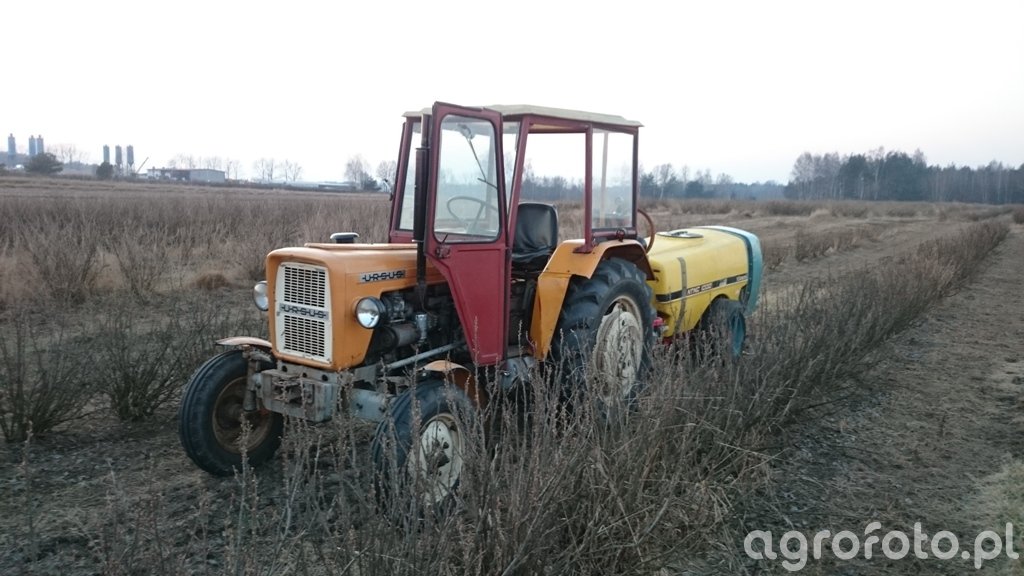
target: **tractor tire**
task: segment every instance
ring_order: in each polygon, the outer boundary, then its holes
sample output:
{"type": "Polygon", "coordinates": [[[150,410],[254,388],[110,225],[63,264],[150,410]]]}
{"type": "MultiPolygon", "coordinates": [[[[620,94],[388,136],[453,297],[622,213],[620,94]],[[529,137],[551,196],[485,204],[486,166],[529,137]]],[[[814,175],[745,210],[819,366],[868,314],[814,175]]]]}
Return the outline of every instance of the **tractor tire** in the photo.
{"type": "MultiPolygon", "coordinates": [[[[187,383],[179,409],[179,438],[186,453],[198,467],[214,475],[227,476],[242,468],[243,451],[250,466],[258,466],[271,458],[279,447],[283,431],[283,418],[281,414],[260,410],[248,413],[243,411],[243,401],[247,386],[247,362],[241,350],[230,350],[213,357],[200,366],[187,383]],[[248,434],[243,425],[248,420],[248,434]]],[[[264,368],[272,368],[268,363],[264,368]]]]}
{"type": "Polygon", "coordinates": [[[652,290],[646,281],[646,275],[635,265],[625,260],[612,258],[601,262],[591,277],[573,279],[566,296],[552,343],[551,354],[564,386],[563,396],[568,400],[588,395],[605,407],[623,403],[632,407],[650,368],[652,349],[656,339],[652,290]]]}
{"type": "Polygon", "coordinates": [[[399,518],[408,514],[421,517],[427,513],[443,514],[451,510],[462,475],[468,431],[475,421],[476,410],[469,398],[462,390],[439,379],[430,379],[420,383],[399,395],[390,408],[388,417],[378,425],[371,447],[377,502],[383,514],[399,518]]]}
{"type": "Polygon", "coordinates": [[[746,337],[746,330],[745,307],[741,302],[724,298],[720,298],[713,301],[701,323],[704,334],[706,348],[710,356],[731,360],[736,360],[740,358],[744,348],[746,337]]]}

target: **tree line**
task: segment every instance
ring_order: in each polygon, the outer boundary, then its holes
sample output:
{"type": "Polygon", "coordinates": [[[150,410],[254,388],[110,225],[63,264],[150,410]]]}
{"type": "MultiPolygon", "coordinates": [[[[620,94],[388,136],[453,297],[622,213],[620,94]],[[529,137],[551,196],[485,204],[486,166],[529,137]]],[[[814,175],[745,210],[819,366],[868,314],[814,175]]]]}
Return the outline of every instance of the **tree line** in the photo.
{"type": "Polygon", "coordinates": [[[973,168],[951,164],[947,166],[929,165],[923,153],[917,149],[912,155],[899,151],[886,151],[880,148],[865,153],[841,156],[837,153],[817,155],[806,152],[799,156],[793,166],[791,178],[784,191],[785,197],[793,199],[844,199],[992,203],[990,204],[1024,203],[1024,165],[1014,168],[994,161],[985,166],[973,168]]]}
{"type": "MultiPolygon", "coordinates": [[[[880,200],[988,203],[993,204],[1024,203],[1024,164],[1015,168],[995,161],[980,167],[929,165],[923,153],[918,149],[912,154],[879,148],[868,152],[842,156],[838,153],[814,154],[806,151],[795,160],[789,182],[784,185],[774,182],[737,183],[727,174],[712,175],[711,170],[698,170],[692,173],[688,166],[674,167],[671,163],[661,164],[649,170],[640,167],[640,196],[653,199],[759,199],[784,197],[797,200],[880,200]]],[[[528,166],[524,175],[522,193],[524,198],[553,201],[582,199],[583,179],[560,176],[537,176],[528,166]]],[[[390,190],[395,181],[396,161],[381,161],[372,174],[370,164],[358,153],[345,163],[345,178],[356,188],[369,191],[390,190]]],[[[265,182],[295,182],[303,175],[303,166],[291,161],[262,158],[253,163],[254,180],[265,182]]],[[[168,163],[170,168],[207,168],[224,170],[228,179],[238,179],[240,164],[237,160],[179,154],[168,163]]],[[[25,166],[26,173],[57,174],[63,169],[64,162],[52,153],[44,153],[32,158],[25,166]]],[[[111,178],[110,166],[102,166],[96,171],[99,178],[111,178]]]]}
{"type": "MultiPolygon", "coordinates": [[[[762,199],[782,196],[783,186],[773,181],[748,183],[735,182],[732,177],[723,173],[713,177],[711,170],[698,170],[691,175],[690,169],[685,165],[677,169],[670,162],[647,170],[641,165],[639,172],[639,193],[641,197],[660,200],[671,199],[704,199],[713,198],[736,199],[762,199]]],[[[575,200],[583,197],[583,179],[572,179],[561,176],[538,176],[528,169],[524,174],[522,185],[522,198],[539,200],[575,200]]]]}

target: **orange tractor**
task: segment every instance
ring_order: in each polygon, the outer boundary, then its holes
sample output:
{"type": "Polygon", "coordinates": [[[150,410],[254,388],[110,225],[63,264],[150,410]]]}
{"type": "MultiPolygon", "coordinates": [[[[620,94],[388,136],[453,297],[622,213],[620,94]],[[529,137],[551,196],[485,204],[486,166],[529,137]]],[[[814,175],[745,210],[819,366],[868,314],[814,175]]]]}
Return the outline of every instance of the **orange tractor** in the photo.
{"type": "Polygon", "coordinates": [[[193,374],[181,400],[179,437],[187,454],[200,468],[217,475],[232,474],[246,456],[253,466],[270,459],[280,444],[284,415],[322,423],[341,409],[358,418],[379,422],[373,457],[381,469],[402,470],[426,480],[432,498],[443,498],[459,483],[464,437],[456,412],[486,403],[484,389],[513,394],[537,367],[556,367],[566,397],[582,393],[594,398],[633,400],[641,386],[654,344],[715,326],[724,334],[723,350],[738,356],[746,333],[745,318],[756,305],[761,273],[761,247],[755,235],[727,227],[697,227],[656,233],[648,217],[649,237],[638,234],[638,137],[640,124],[617,116],[530,106],[463,107],[436,102],[431,109],[405,114],[387,244],[359,244],[354,233],[335,233],[329,242],[273,250],[266,258],[267,281],[255,285],[255,305],[268,312],[270,340],[236,336],[219,342],[231,349],[210,359],[193,374]],[[580,176],[572,206],[582,209],[581,238],[564,240],[554,205],[522,199],[530,193],[526,172],[545,162],[550,166],[574,166],[580,176]],[[385,443],[396,461],[385,462],[385,443]]]}

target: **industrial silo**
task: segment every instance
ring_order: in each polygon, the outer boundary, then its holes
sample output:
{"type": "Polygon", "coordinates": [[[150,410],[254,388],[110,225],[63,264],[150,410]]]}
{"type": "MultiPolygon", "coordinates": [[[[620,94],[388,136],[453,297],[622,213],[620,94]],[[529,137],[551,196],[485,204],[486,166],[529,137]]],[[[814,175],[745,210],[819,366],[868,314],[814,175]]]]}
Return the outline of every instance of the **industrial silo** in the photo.
{"type": "Polygon", "coordinates": [[[37,154],[36,141],[35,136],[30,135],[29,140],[29,157],[33,157],[37,154]]]}
{"type": "Polygon", "coordinates": [[[36,154],[41,154],[45,152],[44,145],[43,137],[39,134],[36,138],[36,154]]]}
{"type": "Polygon", "coordinates": [[[109,145],[104,145],[103,148],[103,163],[108,164],[110,164],[110,149],[109,145]]]}
{"type": "Polygon", "coordinates": [[[12,132],[8,139],[8,146],[7,150],[8,158],[8,164],[13,166],[17,152],[16,144],[16,140],[12,132]]]}
{"type": "Polygon", "coordinates": [[[123,164],[122,147],[119,145],[115,145],[115,164],[119,169],[123,164]]]}
{"type": "Polygon", "coordinates": [[[134,167],[134,152],[133,145],[128,145],[126,149],[126,159],[128,167],[134,167]]]}

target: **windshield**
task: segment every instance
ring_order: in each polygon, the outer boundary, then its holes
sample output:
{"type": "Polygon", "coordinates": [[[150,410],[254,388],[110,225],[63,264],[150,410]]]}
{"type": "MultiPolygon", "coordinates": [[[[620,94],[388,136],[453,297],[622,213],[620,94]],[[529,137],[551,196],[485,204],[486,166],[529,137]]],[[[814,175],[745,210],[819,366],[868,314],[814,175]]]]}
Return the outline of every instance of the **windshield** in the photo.
{"type": "Polygon", "coordinates": [[[439,152],[434,228],[435,237],[441,242],[482,242],[491,241],[499,237],[501,212],[499,187],[497,150],[494,127],[489,121],[450,114],[443,119],[438,140],[439,152]]]}

